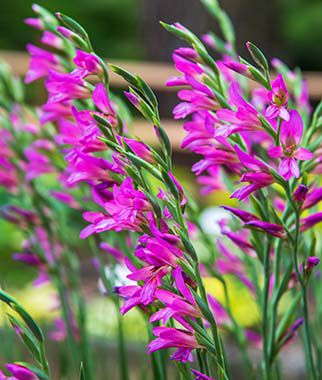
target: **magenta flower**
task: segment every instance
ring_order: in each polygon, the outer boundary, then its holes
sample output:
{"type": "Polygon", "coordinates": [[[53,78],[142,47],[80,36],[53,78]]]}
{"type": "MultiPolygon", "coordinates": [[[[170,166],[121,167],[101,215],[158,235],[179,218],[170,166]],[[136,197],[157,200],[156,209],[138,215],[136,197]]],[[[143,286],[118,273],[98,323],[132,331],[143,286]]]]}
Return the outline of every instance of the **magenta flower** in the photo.
{"type": "Polygon", "coordinates": [[[232,110],[223,108],[218,110],[216,113],[217,118],[222,122],[216,129],[216,136],[221,136],[226,138],[233,134],[238,132],[253,131],[257,131],[262,130],[262,126],[260,121],[258,117],[259,115],[258,111],[249,103],[244,100],[241,94],[241,90],[240,86],[237,82],[233,82],[229,90],[229,95],[230,101],[237,109],[237,111],[232,110]]]}
{"type": "Polygon", "coordinates": [[[309,229],[322,221],[322,212],[317,212],[305,218],[302,218],[300,221],[300,229],[301,231],[305,231],[309,229]]]}
{"type": "Polygon", "coordinates": [[[290,343],[290,341],[294,339],[297,335],[298,330],[300,327],[304,322],[304,318],[298,318],[298,319],[294,321],[294,322],[289,328],[282,336],[280,339],[280,340],[282,343],[282,347],[284,347],[290,343]]]}
{"type": "Polygon", "coordinates": [[[29,26],[35,29],[39,30],[43,30],[44,28],[44,23],[38,18],[26,18],[25,20],[24,18],[24,23],[29,26]]]}
{"type": "Polygon", "coordinates": [[[119,171],[115,167],[113,163],[103,158],[96,157],[92,155],[84,153],[78,150],[75,150],[66,157],[70,164],[69,169],[69,175],[67,181],[67,185],[73,185],[79,182],[83,181],[93,185],[97,183],[107,182],[114,183],[114,181],[112,181],[111,172],[115,172],[119,171]]]}
{"type": "Polygon", "coordinates": [[[59,73],[58,71],[50,70],[49,73],[48,78],[46,82],[46,87],[48,94],[48,99],[47,103],[58,103],[65,102],[74,99],[90,98],[91,94],[87,88],[83,79],[76,75],[71,74],[67,73],[59,73]]]}
{"type": "Polygon", "coordinates": [[[194,375],[195,376],[194,380],[215,380],[215,379],[204,374],[194,369],[191,370],[191,371],[194,375]]]}
{"type": "Polygon", "coordinates": [[[272,83],[272,89],[268,93],[268,97],[271,103],[265,111],[265,115],[268,119],[272,119],[278,117],[278,116],[286,121],[289,121],[290,115],[286,107],[289,99],[289,94],[282,76],[280,73],[277,77],[272,83]]]}
{"type": "Polygon", "coordinates": [[[161,320],[163,324],[166,324],[169,319],[172,318],[178,319],[184,317],[193,317],[191,318],[201,317],[201,313],[197,306],[188,302],[182,297],[176,294],[166,290],[160,289],[155,290],[155,297],[164,304],[167,306],[159,310],[154,313],[150,318],[150,322],[161,320]]]}
{"type": "Polygon", "coordinates": [[[80,205],[72,195],[66,192],[62,191],[56,191],[54,190],[50,192],[50,195],[54,198],[65,204],[67,204],[70,208],[79,209],[80,207],[80,205]]]}
{"type": "Polygon", "coordinates": [[[308,192],[303,205],[303,209],[306,209],[314,206],[322,200],[322,187],[314,189],[313,190],[308,192]]]}
{"type": "Polygon", "coordinates": [[[31,44],[28,44],[26,48],[30,55],[30,61],[29,68],[26,74],[25,79],[25,83],[30,83],[38,79],[43,77],[47,77],[50,71],[54,70],[58,70],[60,66],[59,63],[58,57],[54,54],[31,44]]]}
{"type": "Polygon", "coordinates": [[[154,163],[155,161],[153,154],[149,146],[148,146],[144,143],[143,142],[128,138],[124,137],[123,140],[137,156],[141,158],[150,163],[154,163]]]}
{"type": "Polygon", "coordinates": [[[253,220],[248,222],[243,226],[254,228],[267,233],[273,236],[281,238],[284,238],[286,233],[284,227],[280,225],[271,223],[265,221],[257,220],[253,220]]]}
{"type": "Polygon", "coordinates": [[[254,285],[247,276],[245,272],[244,264],[241,258],[234,254],[219,240],[217,242],[217,248],[220,255],[216,262],[219,273],[223,275],[227,274],[231,274],[235,275],[238,279],[248,287],[250,291],[254,292],[254,285]]]}
{"type": "Polygon", "coordinates": [[[310,188],[303,184],[300,184],[294,192],[293,196],[293,200],[296,202],[304,202],[306,198],[307,194],[310,188]]]}
{"type": "Polygon", "coordinates": [[[187,286],[185,281],[181,267],[177,266],[173,271],[172,274],[175,281],[175,285],[180,294],[180,295],[171,292],[167,290],[159,289],[155,291],[155,297],[167,306],[153,314],[151,318],[151,322],[153,322],[162,319],[163,324],[166,324],[169,318],[173,317],[179,321],[184,317],[190,316],[191,318],[201,317],[201,313],[197,305],[191,292],[187,286]]]}
{"type": "Polygon", "coordinates": [[[55,34],[51,32],[46,30],[43,34],[41,38],[41,42],[44,44],[57,49],[62,49],[64,45],[62,39],[55,34]]]}
{"type": "MultiPolygon", "coordinates": [[[[36,375],[30,370],[22,365],[18,364],[6,364],[6,367],[9,372],[15,377],[12,378],[8,378],[4,377],[3,379],[14,380],[36,380],[38,379],[36,375]]],[[[0,372],[0,376],[3,375],[0,372]]]]}
{"type": "Polygon", "coordinates": [[[247,65],[236,61],[228,61],[223,64],[226,66],[226,67],[235,72],[251,79],[253,79],[253,77],[247,65]]]}
{"type": "Polygon", "coordinates": [[[225,206],[221,206],[226,210],[229,211],[246,223],[247,222],[258,219],[259,218],[255,215],[241,209],[239,209],[224,205],[225,206]]]}
{"type": "Polygon", "coordinates": [[[96,55],[77,49],[76,51],[76,55],[73,61],[80,69],[81,70],[76,70],[77,74],[78,74],[83,78],[89,75],[100,75],[102,72],[102,68],[99,60],[96,55]]]}
{"type": "Polygon", "coordinates": [[[42,151],[46,152],[51,152],[54,148],[54,146],[50,140],[39,140],[34,141],[30,146],[25,149],[24,154],[27,160],[27,163],[25,167],[26,175],[26,180],[29,181],[42,175],[45,174],[54,172],[55,170],[49,158],[44,154],[40,152],[42,151]]]}
{"type": "Polygon", "coordinates": [[[241,231],[235,232],[231,231],[231,229],[225,226],[221,228],[221,233],[226,236],[240,249],[246,254],[250,256],[255,257],[254,247],[252,245],[248,240],[247,234],[244,234],[246,233],[241,231]]]}
{"type": "Polygon", "coordinates": [[[151,206],[143,192],[135,189],[133,185],[132,179],[128,176],[119,187],[115,184],[113,188],[113,199],[104,203],[103,207],[107,213],[107,215],[101,212],[87,212],[82,216],[88,221],[92,223],[89,226],[82,230],[80,236],[83,239],[94,233],[100,233],[109,230],[121,231],[125,229],[133,231],[141,231],[141,224],[145,222],[146,224],[146,219],[144,213],[150,210],[151,206]]]}
{"type": "MultiPolygon", "coordinates": [[[[212,295],[208,294],[207,297],[207,301],[208,299],[209,306],[213,314],[215,319],[218,326],[228,326],[231,322],[229,315],[221,303],[215,298],[212,295]]],[[[206,322],[205,320],[205,325],[208,329],[209,325],[207,321],[206,322]]]]}
{"type": "Polygon", "coordinates": [[[298,146],[301,140],[303,132],[303,121],[297,110],[291,110],[289,121],[282,120],[280,131],[280,140],[283,146],[278,146],[271,148],[268,152],[269,156],[273,158],[282,158],[281,162],[278,169],[278,172],[286,181],[293,177],[297,178],[300,176],[300,172],[297,160],[310,160],[315,156],[309,150],[298,146]]]}
{"type": "Polygon", "coordinates": [[[171,359],[177,361],[185,362],[189,361],[193,361],[193,358],[191,352],[193,349],[201,347],[194,336],[190,331],[167,327],[156,327],[152,330],[154,334],[158,337],[150,342],[148,346],[148,353],[151,353],[161,349],[170,348],[177,348],[177,351],[172,355],[171,359]]]}
{"type": "Polygon", "coordinates": [[[139,239],[139,244],[135,252],[135,256],[147,264],[152,265],[158,267],[166,265],[174,268],[178,266],[177,262],[179,258],[183,259],[183,254],[181,250],[177,248],[175,244],[169,242],[159,236],[155,237],[152,237],[148,235],[142,235],[139,239]]]}
{"type": "Polygon", "coordinates": [[[238,146],[235,146],[236,153],[241,163],[247,171],[243,174],[240,180],[242,182],[247,182],[250,184],[240,189],[237,189],[231,196],[231,198],[236,198],[242,200],[249,196],[253,192],[261,188],[268,186],[274,182],[274,177],[270,173],[270,169],[265,163],[241,150],[238,146]]]}
{"type": "Polygon", "coordinates": [[[103,83],[98,83],[95,88],[92,95],[93,101],[97,108],[103,113],[107,115],[115,115],[115,111],[112,104],[107,92],[107,91],[103,83]]]}

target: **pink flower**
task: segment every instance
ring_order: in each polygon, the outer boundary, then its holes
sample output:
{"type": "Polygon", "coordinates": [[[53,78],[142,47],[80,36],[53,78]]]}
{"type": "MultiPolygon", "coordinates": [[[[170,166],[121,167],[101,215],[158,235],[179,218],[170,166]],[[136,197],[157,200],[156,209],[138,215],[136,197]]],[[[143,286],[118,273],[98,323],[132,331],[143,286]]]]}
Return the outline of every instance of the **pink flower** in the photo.
{"type": "Polygon", "coordinates": [[[38,18],[26,18],[25,20],[24,18],[24,23],[29,26],[35,29],[39,30],[43,30],[44,28],[44,23],[38,18]]]}
{"type": "Polygon", "coordinates": [[[128,176],[119,187],[116,183],[113,188],[113,199],[104,203],[104,208],[107,213],[107,215],[101,212],[88,212],[83,215],[85,219],[91,223],[89,226],[82,230],[80,237],[85,238],[94,233],[100,233],[109,230],[121,231],[125,229],[133,231],[141,231],[141,224],[145,222],[146,224],[144,213],[150,210],[151,206],[144,194],[140,191],[135,189],[133,185],[132,179],[128,176]]]}
{"type": "Polygon", "coordinates": [[[217,244],[218,253],[219,252],[221,256],[217,259],[216,264],[218,268],[219,273],[223,275],[228,274],[233,274],[253,292],[254,290],[254,286],[246,274],[243,262],[240,257],[234,254],[218,239],[217,244]]]}
{"type": "Polygon", "coordinates": [[[250,71],[249,70],[248,66],[239,62],[233,61],[228,61],[223,64],[231,70],[236,72],[237,73],[247,77],[251,79],[253,79],[253,77],[250,71]]]}
{"type": "Polygon", "coordinates": [[[150,163],[154,163],[155,161],[153,154],[149,146],[148,146],[144,143],[143,142],[128,138],[124,137],[123,136],[123,140],[137,156],[141,158],[150,163]]]}
{"type": "MultiPolygon", "coordinates": [[[[15,377],[6,378],[6,377],[3,379],[14,380],[36,380],[38,379],[36,375],[30,370],[22,365],[18,364],[6,364],[6,366],[7,370],[15,377]]],[[[2,375],[0,372],[0,376],[2,375]]]]}
{"type": "Polygon", "coordinates": [[[252,245],[248,240],[248,235],[243,232],[240,231],[236,232],[231,231],[227,226],[223,226],[221,230],[221,233],[226,236],[240,249],[246,254],[250,256],[255,257],[256,255],[254,251],[254,247],[252,245]]]}
{"type": "Polygon", "coordinates": [[[235,146],[236,153],[242,165],[248,170],[242,176],[240,180],[242,182],[247,182],[250,184],[240,189],[237,189],[231,196],[231,198],[236,198],[242,200],[249,196],[253,192],[263,187],[265,187],[273,183],[275,181],[271,173],[270,175],[270,169],[265,163],[241,150],[238,146],[235,146]]]}
{"type": "Polygon", "coordinates": [[[229,90],[229,94],[230,102],[237,108],[237,112],[233,110],[224,108],[217,110],[216,115],[220,122],[221,122],[216,129],[215,136],[221,136],[226,138],[235,133],[240,132],[251,131],[255,131],[262,130],[262,126],[260,121],[258,117],[259,115],[258,111],[249,103],[244,100],[241,94],[241,89],[239,83],[233,82],[229,90]]]}
{"type": "Polygon", "coordinates": [[[50,195],[61,202],[66,204],[71,208],[79,209],[80,207],[79,203],[76,200],[72,195],[66,192],[60,191],[56,191],[54,190],[50,192],[50,195]]]}
{"type": "Polygon", "coordinates": [[[72,74],[64,73],[60,73],[56,71],[50,70],[48,78],[46,82],[46,87],[48,94],[48,99],[47,103],[58,103],[65,102],[70,100],[75,99],[89,98],[91,95],[90,91],[86,88],[84,80],[78,76],[72,74]]]}
{"type": "Polygon", "coordinates": [[[64,45],[62,39],[55,34],[51,32],[46,30],[43,34],[41,40],[42,43],[51,47],[58,49],[62,49],[64,45]]]}
{"type": "Polygon", "coordinates": [[[273,158],[282,158],[281,162],[278,169],[278,172],[286,181],[293,177],[297,178],[300,176],[300,172],[297,160],[310,160],[315,156],[309,150],[298,146],[301,140],[303,132],[303,123],[301,117],[297,110],[291,110],[289,121],[282,121],[280,129],[280,140],[283,146],[278,146],[271,148],[268,152],[269,156],[273,158]]]}
{"type": "Polygon", "coordinates": [[[177,351],[172,355],[171,359],[173,360],[185,362],[189,361],[193,361],[191,351],[196,348],[201,348],[194,336],[191,332],[187,330],[183,330],[169,327],[164,327],[162,326],[153,328],[153,333],[158,337],[148,344],[148,354],[158,350],[168,348],[177,348],[177,351]]]}
{"type": "Polygon", "coordinates": [[[29,181],[40,176],[44,174],[53,172],[55,170],[49,159],[45,154],[41,153],[41,151],[50,152],[53,150],[54,146],[50,140],[35,140],[30,146],[25,149],[24,153],[27,160],[27,164],[25,169],[26,173],[26,180],[29,181]]]}
{"type": "Polygon", "coordinates": [[[30,63],[29,68],[26,75],[25,80],[26,83],[30,83],[38,79],[43,77],[47,77],[50,71],[59,69],[59,61],[56,55],[52,53],[31,44],[27,44],[27,50],[30,55],[30,63]]]}
{"type": "Polygon", "coordinates": [[[279,116],[286,121],[289,121],[290,115],[286,107],[289,98],[289,94],[282,76],[280,73],[277,77],[272,83],[272,90],[268,92],[268,96],[270,101],[271,101],[271,105],[267,108],[265,112],[265,116],[269,119],[275,118],[279,116]]]}
{"type": "Polygon", "coordinates": [[[83,78],[89,75],[95,75],[93,74],[100,75],[102,72],[102,68],[99,60],[96,55],[77,49],[76,51],[76,55],[73,61],[81,70],[76,70],[79,75],[83,78]]]}

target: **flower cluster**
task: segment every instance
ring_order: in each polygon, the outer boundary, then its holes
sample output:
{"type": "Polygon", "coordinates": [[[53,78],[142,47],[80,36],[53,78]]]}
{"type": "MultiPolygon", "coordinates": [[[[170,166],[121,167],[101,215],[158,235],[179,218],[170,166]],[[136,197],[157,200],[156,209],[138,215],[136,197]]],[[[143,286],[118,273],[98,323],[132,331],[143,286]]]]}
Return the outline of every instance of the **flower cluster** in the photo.
{"type": "MultiPolygon", "coordinates": [[[[321,106],[312,114],[306,83],[277,59],[271,61],[276,73],[273,77],[267,60],[258,47],[248,41],[246,45],[254,64],[237,57],[234,33],[227,15],[216,2],[202,0],[223,27],[223,39],[211,34],[200,39],[179,23],[162,26],[191,45],[174,50],[173,59],[180,76],[168,80],[167,86],[181,87],[178,93],[180,102],[173,110],[175,120],[187,119],[183,125],[187,133],[181,146],[202,157],[192,167],[204,195],[220,190],[229,194],[230,200],[223,205],[226,217],[219,221],[220,236],[215,239],[203,230],[196,208],[173,173],[171,143],[162,125],[155,94],[143,79],[117,66],[107,64],[95,53],[86,30],[70,17],[57,12],[56,17],[42,7],[33,6],[36,17],[27,19],[26,23],[42,32],[41,47],[28,44],[31,63],[24,82],[29,83],[40,79],[44,81],[47,94],[46,102],[33,113],[14,92],[9,95],[10,100],[1,134],[0,184],[13,195],[23,195],[24,205],[11,204],[0,209],[1,217],[19,226],[27,235],[22,250],[13,257],[37,269],[36,287],[50,280],[56,286],[62,314],[50,336],[55,340],[68,339],[77,360],[84,365],[85,379],[95,379],[89,349],[77,256],[63,230],[67,227],[68,213],[82,214],[80,239],[88,239],[100,277],[100,288],[119,305],[122,315],[136,307],[148,322],[149,340],[147,351],[151,354],[154,373],[167,370],[159,350],[171,349],[171,359],[176,362],[183,378],[229,380],[229,372],[220,330],[224,330],[233,336],[243,354],[246,376],[251,377],[256,370],[251,360],[249,346],[262,350],[262,378],[269,380],[278,353],[303,329],[307,367],[311,378],[316,379],[319,343],[312,344],[307,289],[318,281],[313,269],[319,264],[312,227],[322,221],[322,213],[316,210],[322,194],[317,174],[321,168],[321,106]],[[131,126],[121,100],[110,91],[108,72],[110,68],[130,85],[124,96],[152,126],[157,138],[157,146],[150,146],[131,134],[131,126]],[[251,302],[248,321],[240,321],[234,305],[233,289],[236,284],[251,302]],[[117,264],[106,270],[101,252],[108,253],[117,264]],[[126,271],[126,283],[116,282],[118,266],[126,271]],[[56,184],[49,191],[43,178],[49,178],[56,184]],[[216,61],[207,46],[222,56],[216,61]],[[61,202],[67,211],[64,217],[60,217],[61,202]],[[207,284],[215,281],[217,291],[212,291],[207,284]],[[200,255],[196,248],[200,248],[209,254],[200,255]],[[199,368],[191,370],[189,361],[199,368]]],[[[48,379],[49,371],[43,355],[43,337],[36,328],[35,333],[42,349],[35,348],[27,330],[12,319],[16,332],[25,342],[48,379]]],[[[8,364],[6,369],[17,379],[34,379],[39,376],[25,366],[8,364]]],[[[32,331],[35,327],[23,311],[21,317],[32,331]]],[[[13,301],[0,294],[0,299],[10,305],[13,301]]],[[[242,298],[237,301],[242,306],[246,301],[242,298]]]]}

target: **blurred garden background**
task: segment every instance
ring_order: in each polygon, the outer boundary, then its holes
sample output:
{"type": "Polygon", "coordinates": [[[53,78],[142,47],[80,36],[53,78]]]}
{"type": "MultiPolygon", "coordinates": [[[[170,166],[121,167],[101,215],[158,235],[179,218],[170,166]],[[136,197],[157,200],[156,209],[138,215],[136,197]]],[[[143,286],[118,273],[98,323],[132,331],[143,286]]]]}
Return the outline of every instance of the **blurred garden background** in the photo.
{"type": "MultiPolygon", "coordinates": [[[[86,28],[94,41],[95,48],[100,55],[112,59],[144,61],[170,62],[173,49],[179,46],[180,42],[159,25],[159,19],[170,23],[178,21],[200,35],[216,28],[214,21],[197,0],[46,0],[38,3],[52,11],[58,11],[72,16],[86,28]]],[[[245,52],[244,44],[248,39],[261,46],[268,57],[280,56],[290,67],[300,66],[304,71],[322,71],[322,2],[318,0],[272,0],[268,2],[264,0],[222,0],[221,4],[231,17],[236,29],[240,54],[245,52]]],[[[40,291],[30,288],[21,288],[21,284],[30,283],[35,274],[32,270],[27,271],[25,265],[12,261],[11,254],[19,249],[21,238],[19,231],[10,224],[0,221],[0,249],[1,253],[0,282],[3,287],[13,289],[16,296],[23,301],[28,310],[28,299],[32,300],[32,309],[35,315],[46,321],[47,313],[45,305],[50,289],[40,291]],[[35,304],[35,293],[39,302],[35,304]]],[[[40,35],[24,24],[23,19],[32,15],[31,6],[33,2],[28,0],[2,0],[0,16],[0,50],[23,51],[27,43],[31,42],[37,44],[40,35]]],[[[107,319],[103,317],[108,313],[113,316],[114,311],[97,297],[97,276],[90,263],[90,258],[86,256],[86,252],[80,252],[84,262],[84,277],[88,276],[88,281],[84,281],[90,302],[94,305],[95,315],[91,315],[89,324],[95,334],[103,336],[107,331],[114,331],[107,325],[115,322],[116,317],[107,319]]],[[[177,162],[176,173],[191,193],[197,195],[194,177],[189,168],[192,158],[187,154],[175,152],[175,162],[177,162]]],[[[169,118],[173,107],[177,101],[175,92],[158,92],[162,117],[169,118]]],[[[77,251],[78,234],[83,224],[80,215],[71,211],[69,216],[73,223],[69,232],[77,251]]],[[[141,326],[134,312],[125,319],[133,339],[142,338],[141,326]]],[[[36,83],[30,86],[29,100],[35,104],[39,101],[36,83]]],[[[222,202],[218,199],[206,198],[202,200],[204,206],[215,206],[222,202]]],[[[5,194],[0,192],[0,204],[6,204],[5,194]]],[[[115,337],[111,336],[111,343],[115,337]]]]}

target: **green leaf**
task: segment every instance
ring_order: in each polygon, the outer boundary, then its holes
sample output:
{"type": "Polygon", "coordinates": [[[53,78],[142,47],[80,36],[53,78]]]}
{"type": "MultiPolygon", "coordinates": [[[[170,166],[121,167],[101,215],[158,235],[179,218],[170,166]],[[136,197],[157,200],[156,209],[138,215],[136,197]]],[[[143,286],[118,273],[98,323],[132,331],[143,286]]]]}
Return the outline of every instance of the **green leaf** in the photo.
{"type": "Polygon", "coordinates": [[[32,335],[29,332],[22,324],[19,320],[16,319],[13,315],[9,314],[7,314],[9,320],[11,324],[14,329],[18,328],[19,332],[18,331],[18,336],[22,339],[24,343],[30,352],[37,361],[40,362],[40,351],[36,341],[32,335]]]}
{"type": "Polygon", "coordinates": [[[250,42],[247,42],[246,47],[247,45],[247,48],[255,62],[266,72],[270,71],[269,70],[269,67],[268,62],[265,56],[261,50],[254,44],[250,42]]]}
{"type": "Polygon", "coordinates": [[[86,39],[88,39],[88,35],[86,31],[80,24],[70,17],[62,13],[58,12],[57,11],[56,15],[59,20],[68,28],[77,34],[86,39]]]}
{"type": "Polygon", "coordinates": [[[36,323],[25,309],[16,302],[12,297],[2,290],[0,288],[0,300],[4,302],[13,310],[19,314],[19,315],[23,320],[39,342],[43,343],[44,342],[44,338],[42,332],[36,323]]]}
{"type": "Polygon", "coordinates": [[[109,64],[109,66],[113,72],[120,76],[124,78],[126,82],[130,83],[132,86],[137,87],[138,85],[138,80],[136,76],[132,74],[128,71],[118,66],[113,64],[109,64]]]}

